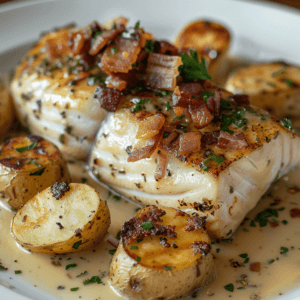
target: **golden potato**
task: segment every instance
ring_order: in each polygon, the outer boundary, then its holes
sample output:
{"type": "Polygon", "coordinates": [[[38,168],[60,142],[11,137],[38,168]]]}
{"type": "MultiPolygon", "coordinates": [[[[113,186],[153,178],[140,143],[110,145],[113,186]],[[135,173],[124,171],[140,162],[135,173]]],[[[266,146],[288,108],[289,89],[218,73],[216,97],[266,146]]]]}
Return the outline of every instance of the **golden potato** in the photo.
{"type": "Polygon", "coordinates": [[[39,192],[58,181],[70,181],[69,171],[65,162],[56,146],[50,142],[38,136],[32,135],[25,137],[16,137],[8,140],[0,146],[0,193],[4,195],[8,199],[8,203],[13,209],[18,209],[30,199],[39,192]]]}
{"type": "Polygon", "coordinates": [[[234,93],[243,94],[249,94],[252,104],[269,111],[273,115],[279,118],[287,117],[291,119],[295,127],[300,127],[300,123],[299,119],[300,113],[300,67],[291,65],[281,62],[273,62],[269,63],[255,64],[246,67],[240,68],[229,77],[226,83],[226,89],[234,93]]]}
{"type": "Polygon", "coordinates": [[[176,38],[174,43],[177,48],[181,49],[194,47],[200,57],[204,57],[208,63],[210,75],[215,75],[216,71],[222,69],[223,65],[229,49],[231,39],[229,31],[223,26],[217,23],[201,20],[197,20],[186,25],[179,33],[176,38]]]}
{"type": "Polygon", "coordinates": [[[197,289],[201,288],[214,278],[215,274],[215,270],[213,256],[210,251],[210,240],[205,231],[205,218],[189,215],[181,211],[172,208],[162,207],[150,206],[138,211],[134,218],[128,221],[123,225],[121,233],[121,240],[117,250],[113,257],[110,268],[109,283],[114,290],[123,297],[127,299],[138,299],[142,300],[151,299],[172,299],[185,296],[197,289]]]}
{"type": "Polygon", "coordinates": [[[14,120],[14,112],[12,103],[11,98],[9,94],[1,84],[0,85],[0,135],[4,135],[11,126],[14,120]]]}
{"type": "Polygon", "coordinates": [[[11,231],[17,242],[22,246],[30,251],[48,254],[58,254],[74,252],[85,250],[98,243],[104,236],[110,224],[110,213],[107,205],[98,192],[88,185],[84,184],[74,183],[69,184],[65,182],[57,183],[52,186],[44,190],[31,199],[18,211],[13,219],[11,231]]]}

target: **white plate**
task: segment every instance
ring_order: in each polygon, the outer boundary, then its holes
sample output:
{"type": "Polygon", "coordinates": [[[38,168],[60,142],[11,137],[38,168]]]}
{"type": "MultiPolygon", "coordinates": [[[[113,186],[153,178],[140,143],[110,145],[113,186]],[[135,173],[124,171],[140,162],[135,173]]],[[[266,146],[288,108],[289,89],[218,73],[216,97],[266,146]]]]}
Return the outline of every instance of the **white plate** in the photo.
{"type": "MultiPolygon", "coordinates": [[[[230,30],[233,37],[232,52],[237,55],[246,59],[259,61],[270,60],[283,60],[300,65],[300,16],[300,12],[283,6],[260,2],[256,2],[213,0],[186,0],[182,1],[166,0],[139,1],[135,0],[107,0],[57,1],[53,0],[33,1],[24,0],[0,5],[0,76],[4,75],[13,69],[29,48],[31,43],[37,40],[41,32],[74,22],[81,26],[97,19],[101,23],[119,15],[129,16],[132,25],[139,19],[143,27],[154,34],[155,38],[172,40],[177,32],[189,21],[199,18],[203,18],[221,22],[230,30]]],[[[0,272],[0,295],[0,299],[19,300],[31,299],[56,300],[52,297],[43,294],[32,287],[25,284],[15,276],[6,272],[0,272]],[[17,287],[16,292],[4,287],[7,283],[17,287]]],[[[280,297],[280,300],[295,299],[300,299],[300,287],[290,293],[280,297]]]]}

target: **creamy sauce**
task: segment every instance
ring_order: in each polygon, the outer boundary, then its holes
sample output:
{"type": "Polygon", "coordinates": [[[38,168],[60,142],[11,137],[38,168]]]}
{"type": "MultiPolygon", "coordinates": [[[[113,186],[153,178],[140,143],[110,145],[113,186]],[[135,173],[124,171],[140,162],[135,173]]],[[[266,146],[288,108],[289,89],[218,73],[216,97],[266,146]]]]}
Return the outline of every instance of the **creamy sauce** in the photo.
{"type": "MultiPolygon", "coordinates": [[[[286,176],[270,189],[272,197],[268,196],[260,201],[256,208],[248,214],[248,220],[238,229],[232,242],[214,242],[213,249],[218,274],[218,278],[198,294],[197,298],[218,300],[227,298],[236,299],[270,299],[299,286],[300,274],[300,233],[299,218],[291,219],[290,214],[290,209],[300,207],[299,198],[300,192],[292,194],[287,191],[289,187],[299,185],[300,167],[286,176]],[[256,227],[250,227],[250,222],[260,212],[269,207],[275,209],[286,208],[278,211],[278,217],[274,218],[280,222],[280,226],[272,228],[269,223],[261,229],[256,221],[256,227]],[[249,270],[250,263],[260,262],[260,272],[253,272],[249,270]],[[234,284],[234,292],[227,291],[224,287],[229,284],[234,284]],[[250,261],[244,263],[245,259],[238,255],[247,254],[250,261]],[[274,206],[269,206],[276,199],[281,199],[280,203],[274,206]],[[237,262],[242,265],[236,268],[231,266],[231,262],[237,262]],[[287,248],[288,252],[280,255],[281,247],[287,248]],[[282,224],[283,219],[288,221],[287,225],[282,224]],[[274,258],[274,263],[267,263],[274,258]],[[242,278],[243,273],[247,276],[242,278]]],[[[115,248],[106,240],[111,236],[116,237],[123,223],[134,215],[137,206],[113,195],[106,189],[91,179],[83,166],[73,163],[69,165],[74,182],[81,182],[82,178],[86,178],[88,183],[99,191],[103,197],[108,200],[111,216],[111,225],[104,241],[96,248],[90,251],[67,255],[54,256],[39,254],[29,254],[19,248],[10,233],[10,226],[13,213],[2,206],[0,213],[0,228],[1,234],[0,253],[1,263],[8,268],[7,272],[14,273],[16,269],[23,272],[17,276],[28,284],[59,299],[79,299],[90,300],[101,299],[112,300],[121,298],[114,293],[107,283],[108,279],[109,266],[112,256],[108,251],[115,248]],[[103,283],[95,283],[84,285],[83,281],[93,276],[100,276],[103,283]],[[70,264],[78,265],[66,270],[66,266],[70,264]],[[75,291],[70,290],[74,288],[79,288],[75,291]]]]}

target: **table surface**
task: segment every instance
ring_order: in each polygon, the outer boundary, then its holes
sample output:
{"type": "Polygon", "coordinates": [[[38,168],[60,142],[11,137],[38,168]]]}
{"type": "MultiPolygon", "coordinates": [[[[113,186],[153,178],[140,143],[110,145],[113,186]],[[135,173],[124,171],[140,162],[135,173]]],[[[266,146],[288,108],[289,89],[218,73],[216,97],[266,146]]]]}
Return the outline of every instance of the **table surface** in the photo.
{"type": "MultiPolygon", "coordinates": [[[[264,1],[273,2],[280,3],[288,6],[300,9],[300,1],[298,0],[266,0],[264,1]]],[[[13,0],[0,0],[0,4],[3,3],[11,1],[15,1],[13,0]]]]}

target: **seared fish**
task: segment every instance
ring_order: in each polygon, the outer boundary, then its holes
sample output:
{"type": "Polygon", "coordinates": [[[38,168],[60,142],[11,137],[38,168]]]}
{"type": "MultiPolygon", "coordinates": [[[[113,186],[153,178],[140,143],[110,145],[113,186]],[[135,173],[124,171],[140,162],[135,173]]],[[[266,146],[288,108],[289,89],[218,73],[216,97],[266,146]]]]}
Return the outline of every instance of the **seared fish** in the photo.
{"type": "MultiPolygon", "coordinates": [[[[247,213],[253,208],[275,179],[287,173],[300,162],[300,137],[291,130],[291,122],[286,119],[282,122],[273,119],[266,111],[248,104],[247,96],[234,96],[224,90],[217,89],[212,85],[205,83],[205,90],[215,94],[222,93],[220,116],[215,115],[214,121],[204,128],[198,121],[206,119],[200,114],[188,113],[186,109],[181,112],[182,116],[174,119],[175,115],[171,108],[172,100],[170,96],[159,97],[155,95],[130,95],[115,113],[109,113],[100,128],[90,159],[90,165],[94,174],[99,180],[140,205],[159,205],[176,208],[190,212],[194,211],[207,217],[207,227],[209,234],[219,238],[229,238],[242,221],[247,213]],[[165,117],[165,124],[161,126],[161,116],[165,117]],[[155,145],[155,138],[160,140],[155,145]]],[[[173,94],[173,111],[176,108],[173,94]]],[[[211,98],[206,101],[209,104],[211,98]]]]}

